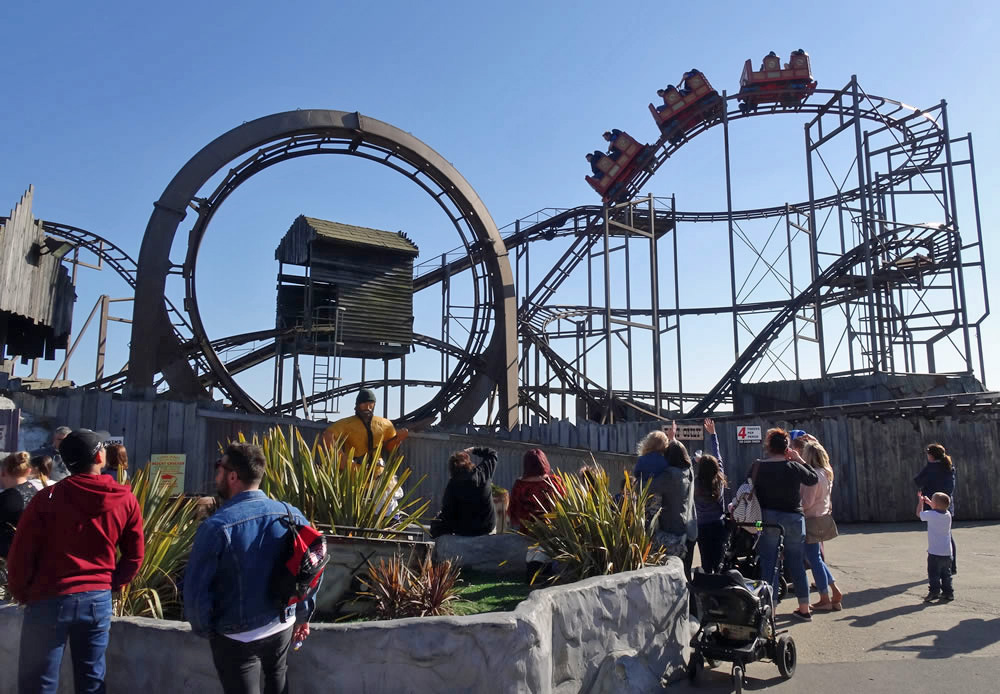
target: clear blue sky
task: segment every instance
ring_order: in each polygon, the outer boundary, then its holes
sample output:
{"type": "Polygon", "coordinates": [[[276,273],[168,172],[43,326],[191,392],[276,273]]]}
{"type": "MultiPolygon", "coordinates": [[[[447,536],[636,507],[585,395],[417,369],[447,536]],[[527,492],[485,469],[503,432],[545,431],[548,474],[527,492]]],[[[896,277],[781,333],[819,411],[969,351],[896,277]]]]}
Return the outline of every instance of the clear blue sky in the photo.
{"type": "MultiPolygon", "coordinates": [[[[657,137],[645,105],[690,67],[699,67],[719,90],[736,91],[743,60],[805,47],[821,87],[840,88],[856,73],[866,91],[924,107],[947,99],[953,135],[973,131],[989,264],[998,267],[995,237],[998,144],[996,122],[997,9],[989,2],[840,2],[821,9],[810,3],[520,2],[490,3],[180,2],[166,3],[4,3],[0,15],[5,40],[0,72],[5,96],[0,114],[0,208],[10,209],[29,184],[36,185],[35,216],[78,226],[110,238],[136,256],[154,202],[180,167],[207,142],[246,120],[298,107],[356,110],[411,132],[446,156],[474,187],[500,226],[543,207],[570,207],[598,200],[582,179],[588,168],[582,156],[601,145],[600,133],[611,126],[625,129],[646,142],[657,137]]],[[[198,287],[207,328],[213,337],[274,325],[274,246],[299,213],[379,228],[407,230],[421,246],[421,260],[458,245],[431,204],[402,179],[359,161],[315,157],[276,167],[239,189],[218,214],[200,257],[198,287]]],[[[735,205],[748,207],[806,200],[801,119],[752,120],[733,135],[735,205]]],[[[720,132],[697,139],[660,170],[644,192],[677,196],[680,210],[725,209],[720,132]]],[[[680,238],[689,250],[681,303],[691,305],[718,289],[712,232],[688,229],[680,238]]],[[[75,327],[80,328],[98,293],[125,296],[128,288],[108,273],[82,275],[75,327]]],[[[685,386],[708,387],[728,365],[729,345],[697,361],[686,356],[685,386]]],[[[87,337],[72,369],[75,381],[91,379],[95,337],[87,337]]],[[[112,368],[126,358],[127,327],[112,325],[112,368]]],[[[726,320],[685,326],[692,340],[725,328],[726,320]]],[[[995,381],[998,362],[989,354],[986,377],[995,381]]],[[[991,319],[985,337],[990,344],[998,337],[991,319]]]]}

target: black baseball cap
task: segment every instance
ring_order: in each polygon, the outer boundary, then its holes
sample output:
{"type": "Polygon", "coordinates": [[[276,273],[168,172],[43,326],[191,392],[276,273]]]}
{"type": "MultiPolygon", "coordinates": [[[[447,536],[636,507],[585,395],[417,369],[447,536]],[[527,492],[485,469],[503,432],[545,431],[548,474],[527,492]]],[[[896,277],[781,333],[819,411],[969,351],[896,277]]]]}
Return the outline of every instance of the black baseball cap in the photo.
{"type": "Polygon", "coordinates": [[[63,439],[59,446],[59,452],[65,464],[70,468],[93,464],[96,454],[104,447],[104,439],[91,429],[75,429],[63,439]]]}
{"type": "Polygon", "coordinates": [[[356,398],[356,406],[364,403],[371,402],[376,402],[376,397],[374,391],[370,389],[365,388],[360,390],[356,398]]]}

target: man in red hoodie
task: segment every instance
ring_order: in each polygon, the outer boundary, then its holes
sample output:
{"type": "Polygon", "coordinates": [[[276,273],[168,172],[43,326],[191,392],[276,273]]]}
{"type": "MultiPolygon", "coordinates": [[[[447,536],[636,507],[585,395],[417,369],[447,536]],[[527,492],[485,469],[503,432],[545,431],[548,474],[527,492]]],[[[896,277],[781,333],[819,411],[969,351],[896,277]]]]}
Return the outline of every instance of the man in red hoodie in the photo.
{"type": "Polygon", "coordinates": [[[26,604],[21,632],[18,677],[19,693],[57,692],[59,671],[66,640],[70,641],[76,692],[104,692],[105,652],[109,638],[111,615],[111,593],[132,581],[141,566],[145,549],[140,506],[129,488],[100,473],[105,463],[103,444],[95,432],[83,428],[70,433],[60,444],[60,453],[72,475],[34,496],[21,517],[8,560],[9,590],[17,601],[26,604]]]}

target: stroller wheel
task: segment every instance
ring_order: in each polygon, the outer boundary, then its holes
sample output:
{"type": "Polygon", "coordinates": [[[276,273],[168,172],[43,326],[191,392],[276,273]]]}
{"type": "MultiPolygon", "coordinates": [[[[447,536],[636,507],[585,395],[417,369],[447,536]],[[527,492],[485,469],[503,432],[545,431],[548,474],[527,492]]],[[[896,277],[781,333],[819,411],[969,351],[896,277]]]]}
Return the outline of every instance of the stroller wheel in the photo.
{"type": "Polygon", "coordinates": [[[742,694],[743,690],[743,684],[744,672],[742,667],[737,665],[733,669],[733,674],[732,672],[734,690],[736,694],[742,694]]]}
{"type": "Polygon", "coordinates": [[[788,679],[792,677],[795,671],[797,658],[796,647],[793,639],[787,634],[783,634],[777,639],[776,660],[779,672],[783,678],[788,679]]]}
{"type": "Polygon", "coordinates": [[[692,683],[697,684],[703,672],[705,663],[703,656],[699,653],[693,653],[690,659],[688,670],[688,675],[689,679],[692,683]]]}

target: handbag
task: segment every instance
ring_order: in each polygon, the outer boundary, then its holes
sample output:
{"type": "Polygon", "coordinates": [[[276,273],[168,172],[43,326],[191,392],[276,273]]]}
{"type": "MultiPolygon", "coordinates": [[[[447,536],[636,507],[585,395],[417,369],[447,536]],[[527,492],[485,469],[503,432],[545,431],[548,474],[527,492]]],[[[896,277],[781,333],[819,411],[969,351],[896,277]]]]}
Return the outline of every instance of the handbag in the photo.
{"type": "Polygon", "coordinates": [[[811,544],[831,540],[838,536],[838,530],[832,514],[828,514],[823,516],[808,518],[805,519],[806,531],[806,543],[811,544]]]}
{"type": "MultiPolygon", "coordinates": [[[[739,523],[756,523],[762,521],[762,511],[754,489],[759,463],[758,459],[753,464],[750,478],[738,488],[732,506],[732,518],[739,523]]],[[[752,533],[757,533],[757,528],[743,528],[752,533]]]]}

